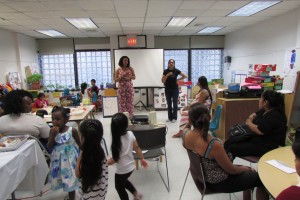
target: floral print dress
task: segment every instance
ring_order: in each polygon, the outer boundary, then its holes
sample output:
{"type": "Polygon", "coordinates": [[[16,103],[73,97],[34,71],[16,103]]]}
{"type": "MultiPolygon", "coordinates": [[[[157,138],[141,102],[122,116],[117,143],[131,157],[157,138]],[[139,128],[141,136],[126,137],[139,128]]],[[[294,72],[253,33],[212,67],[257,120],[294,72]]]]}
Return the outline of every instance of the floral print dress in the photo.
{"type": "MultiPolygon", "coordinates": [[[[134,92],[133,83],[131,79],[130,80],[126,80],[122,79],[124,80],[120,80],[118,86],[118,102],[119,112],[128,112],[131,118],[133,116],[134,108],[134,92]]],[[[120,68],[119,71],[119,78],[120,76],[131,77],[132,75],[132,73],[130,69],[125,69],[120,68]]]]}
{"type": "Polygon", "coordinates": [[[79,155],[79,149],[72,135],[72,126],[67,131],[63,133],[58,133],[55,139],[55,145],[52,154],[51,159],[50,170],[48,179],[52,190],[57,190],[62,188],[65,192],[69,192],[74,191],[78,188],[78,180],[75,173],[76,162],[79,155]]]}

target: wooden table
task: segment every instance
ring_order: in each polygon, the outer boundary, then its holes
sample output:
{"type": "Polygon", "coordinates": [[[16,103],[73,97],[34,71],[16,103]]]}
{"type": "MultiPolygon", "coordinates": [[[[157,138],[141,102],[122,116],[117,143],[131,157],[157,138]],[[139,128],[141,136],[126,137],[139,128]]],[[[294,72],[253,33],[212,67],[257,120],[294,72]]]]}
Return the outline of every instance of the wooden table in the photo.
{"type": "Polygon", "coordinates": [[[281,191],[287,188],[292,185],[297,185],[299,181],[297,173],[295,173],[289,174],[282,171],[267,163],[266,162],[266,161],[275,159],[276,160],[280,161],[286,164],[290,167],[295,168],[294,157],[294,155],[292,151],[291,146],[286,146],[288,147],[283,147],[275,149],[267,153],[262,156],[258,163],[258,173],[261,180],[264,185],[271,195],[275,198],[279,195],[281,191]]]}
{"type": "MultiPolygon", "coordinates": [[[[92,111],[93,110],[95,106],[93,105],[86,105],[84,106],[79,106],[76,108],[85,108],[85,111],[80,115],[72,115],[72,112],[69,120],[69,121],[73,121],[77,123],[78,125],[78,129],[79,127],[80,122],[84,120],[85,119],[86,119],[90,116],[92,118],[94,118],[92,111]]],[[[45,116],[44,118],[47,123],[51,123],[52,121],[52,120],[51,116],[47,117],[45,116]]],[[[43,108],[45,111],[46,109],[49,114],[50,114],[52,110],[52,107],[46,107],[48,108],[43,108]]],[[[70,109],[74,108],[76,107],[70,107],[70,109]]]]}

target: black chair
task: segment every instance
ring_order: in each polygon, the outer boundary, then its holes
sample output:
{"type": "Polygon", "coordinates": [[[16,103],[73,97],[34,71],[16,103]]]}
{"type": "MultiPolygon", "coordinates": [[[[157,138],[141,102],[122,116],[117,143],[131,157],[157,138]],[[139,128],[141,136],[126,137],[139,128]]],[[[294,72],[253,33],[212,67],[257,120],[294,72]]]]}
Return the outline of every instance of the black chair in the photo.
{"type": "MultiPolygon", "coordinates": [[[[205,195],[218,194],[219,192],[214,191],[208,188],[206,185],[204,173],[204,169],[203,169],[201,156],[194,152],[190,150],[186,149],[190,162],[190,166],[185,179],[184,184],[182,189],[181,194],[179,199],[181,199],[189,173],[191,173],[193,179],[195,184],[196,185],[198,190],[201,194],[202,196],[201,200],[203,200],[205,195]]],[[[231,195],[229,193],[229,199],[231,199],[231,195]]]]}
{"type": "MultiPolygon", "coordinates": [[[[169,193],[170,188],[169,183],[168,167],[167,162],[167,154],[165,146],[166,144],[166,139],[167,127],[156,127],[158,128],[139,130],[133,130],[133,132],[135,136],[141,150],[147,150],[147,152],[143,154],[145,159],[152,159],[156,161],[157,163],[157,169],[162,180],[165,186],[169,193]],[[165,156],[165,161],[167,176],[167,181],[165,181],[159,169],[159,158],[161,156],[165,156]],[[157,158],[158,159],[153,159],[153,158],[157,158]]],[[[140,158],[134,153],[133,153],[136,161],[140,158]]]]}

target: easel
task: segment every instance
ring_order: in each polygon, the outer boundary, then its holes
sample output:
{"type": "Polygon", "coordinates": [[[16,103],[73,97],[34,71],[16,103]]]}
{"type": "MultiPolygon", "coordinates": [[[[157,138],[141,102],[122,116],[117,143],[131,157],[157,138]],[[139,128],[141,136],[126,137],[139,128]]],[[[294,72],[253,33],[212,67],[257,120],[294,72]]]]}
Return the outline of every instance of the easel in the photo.
{"type": "Polygon", "coordinates": [[[141,101],[141,95],[142,97],[141,89],[143,88],[137,88],[139,91],[140,96],[139,94],[140,97],[139,100],[134,106],[135,107],[139,107],[139,109],[137,110],[141,111],[145,109],[145,110],[149,111],[146,105],[141,101]]]}

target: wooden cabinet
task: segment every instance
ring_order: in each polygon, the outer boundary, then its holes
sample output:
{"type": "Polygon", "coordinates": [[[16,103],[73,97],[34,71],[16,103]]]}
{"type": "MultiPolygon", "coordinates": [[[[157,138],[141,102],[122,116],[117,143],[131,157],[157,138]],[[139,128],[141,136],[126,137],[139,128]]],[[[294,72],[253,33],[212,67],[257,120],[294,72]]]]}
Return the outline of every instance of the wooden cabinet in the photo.
{"type": "MultiPolygon", "coordinates": [[[[216,132],[217,137],[223,140],[227,139],[227,133],[230,127],[238,123],[243,123],[248,118],[251,113],[256,112],[259,108],[259,98],[245,98],[237,99],[217,98],[217,104],[222,104],[222,109],[219,128],[216,132]]],[[[295,108],[296,101],[293,94],[284,94],[285,102],[285,110],[288,122],[292,123],[300,123],[298,116],[299,116],[299,106],[295,108]],[[294,110],[292,110],[292,104],[294,104],[294,110]],[[290,119],[292,115],[293,119],[290,119]]],[[[299,99],[300,97],[300,91],[299,93],[299,99]]],[[[298,105],[300,101],[298,99],[298,105]]]]}
{"type": "Polygon", "coordinates": [[[289,117],[290,118],[289,125],[294,128],[300,127],[300,71],[298,71],[297,74],[294,90],[295,91],[294,96],[291,102],[291,111],[289,117]]]}
{"type": "Polygon", "coordinates": [[[228,138],[227,133],[229,129],[229,128],[238,123],[243,123],[247,119],[250,114],[257,111],[259,107],[259,98],[244,98],[234,99],[221,98],[217,99],[217,104],[221,104],[222,105],[222,109],[219,128],[216,132],[216,136],[221,139],[224,140],[228,138]]]}

